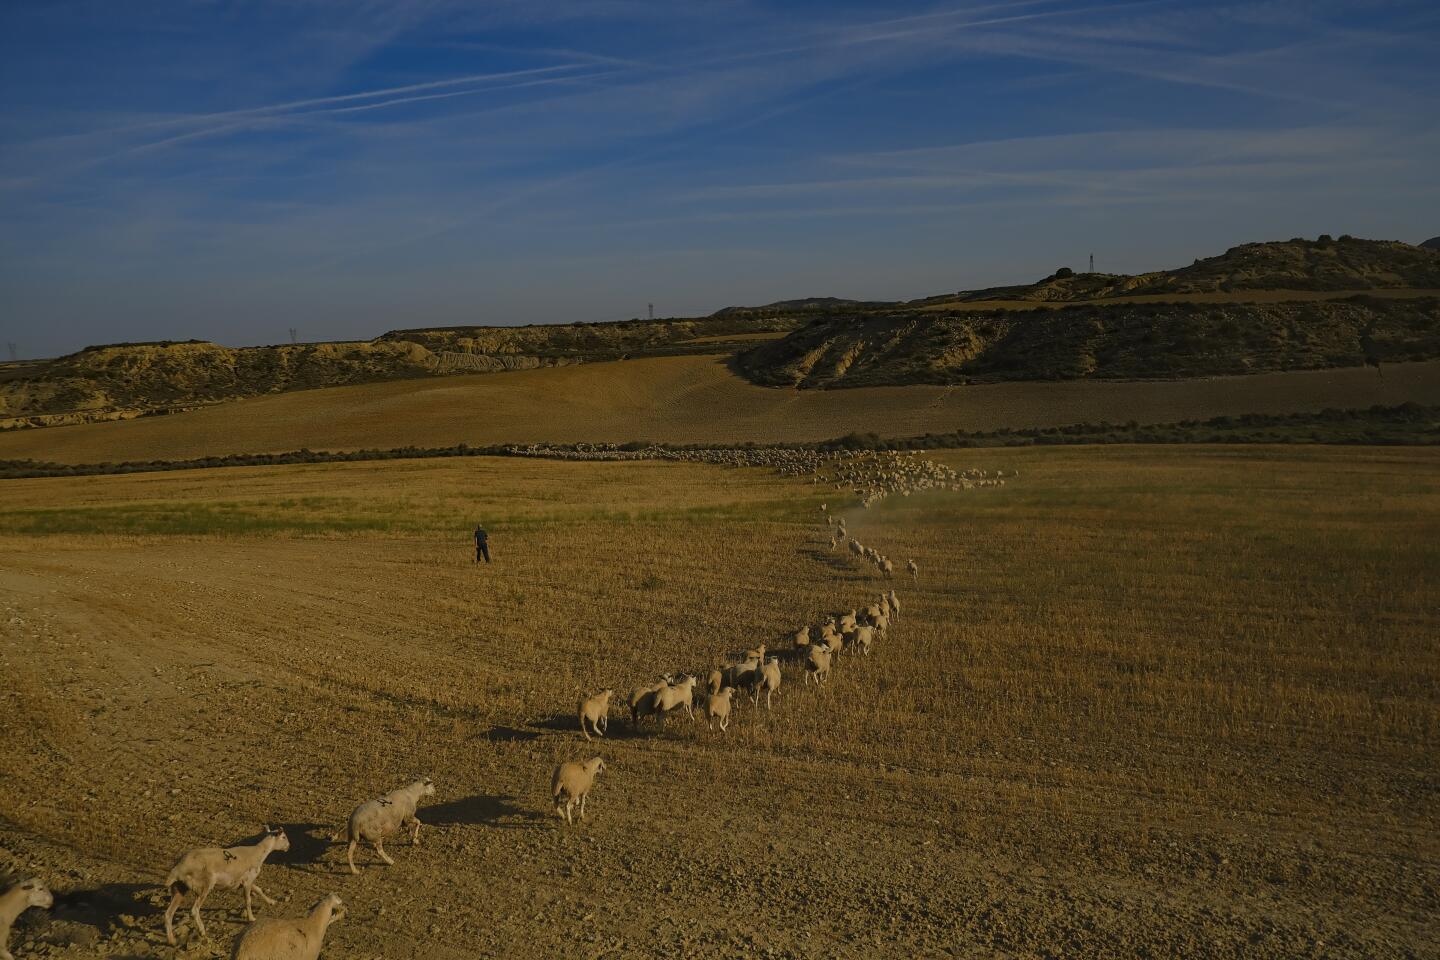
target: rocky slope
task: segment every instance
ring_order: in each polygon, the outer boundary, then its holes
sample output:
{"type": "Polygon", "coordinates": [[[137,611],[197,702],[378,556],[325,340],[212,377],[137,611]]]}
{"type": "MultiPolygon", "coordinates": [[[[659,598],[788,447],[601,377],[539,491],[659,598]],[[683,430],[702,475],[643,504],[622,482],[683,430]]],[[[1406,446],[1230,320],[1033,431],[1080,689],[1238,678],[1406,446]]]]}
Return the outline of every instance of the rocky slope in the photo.
{"type": "Polygon", "coordinates": [[[951,313],[892,312],[865,316],[818,319],[786,337],[757,346],[736,358],[739,369],[753,381],[766,385],[817,388],[926,383],[954,384],[1007,380],[1056,380],[1086,378],[1180,378],[1333,367],[1440,357],[1440,297],[1393,300],[1358,296],[1347,300],[1253,304],[1205,304],[1185,303],[1084,305],[1055,309],[976,311],[951,313]]]}

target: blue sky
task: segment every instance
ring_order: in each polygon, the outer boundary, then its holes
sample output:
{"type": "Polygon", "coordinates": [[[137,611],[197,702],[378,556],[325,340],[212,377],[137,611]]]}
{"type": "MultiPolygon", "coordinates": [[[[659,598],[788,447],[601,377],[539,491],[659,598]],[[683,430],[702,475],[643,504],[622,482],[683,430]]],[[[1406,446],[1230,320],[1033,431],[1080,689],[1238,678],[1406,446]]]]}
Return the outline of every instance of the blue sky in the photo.
{"type": "Polygon", "coordinates": [[[816,295],[898,299],[1042,276],[1060,265],[1129,272],[1180,265],[1244,241],[1344,233],[1417,242],[1440,233],[1440,5],[1415,2],[1071,2],[939,3],[574,0],[519,2],[251,0],[247,2],[8,0],[0,4],[0,336],[31,357],[105,341],[200,337],[233,344],[284,342],[292,326],[306,339],[363,338],[407,326],[600,320],[709,312],[726,305],[816,295]]]}

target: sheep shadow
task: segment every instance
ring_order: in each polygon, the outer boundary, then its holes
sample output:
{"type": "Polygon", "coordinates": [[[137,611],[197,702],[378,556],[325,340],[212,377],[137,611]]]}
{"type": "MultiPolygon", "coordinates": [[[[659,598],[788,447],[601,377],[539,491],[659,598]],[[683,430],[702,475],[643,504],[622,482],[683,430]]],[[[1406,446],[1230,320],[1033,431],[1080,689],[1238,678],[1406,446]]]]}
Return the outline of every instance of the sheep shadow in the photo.
{"type": "Polygon", "coordinates": [[[853,581],[865,578],[856,573],[854,565],[843,555],[820,548],[804,548],[800,550],[801,555],[826,567],[837,574],[845,574],[844,579],[853,581]]]}
{"type": "Polygon", "coordinates": [[[158,889],[156,884],[110,883],[94,887],[54,892],[54,906],[48,911],[26,911],[16,922],[15,929],[43,939],[50,937],[50,943],[72,942],[69,937],[76,927],[92,927],[100,935],[120,925],[120,915],[137,918],[159,914],[160,910],[151,896],[158,889]]]}
{"type": "Polygon", "coordinates": [[[275,862],[291,865],[316,863],[331,845],[330,837],[336,832],[336,824],[296,823],[274,824],[284,830],[290,842],[290,851],[274,854],[275,862]]]}
{"type": "MultiPolygon", "coordinates": [[[[604,736],[591,733],[590,744],[600,744],[612,740],[626,740],[647,736],[645,728],[635,729],[627,713],[611,713],[604,736]]],[[[570,734],[578,742],[582,744],[588,743],[581,732],[576,714],[559,714],[530,724],[536,729],[570,734]]],[[[653,729],[653,721],[648,726],[653,729]]]]}
{"type": "Polygon", "coordinates": [[[544,819],[540,814],[515,805],[513,796],[503,795],[478,794],[439,804],[424,807],[419,811],[424,824],[436,826],[481,825],[504,829],[516,829],[544,819]]]}
{"type": "Polygon", "coordinates": [[[497,725],[481,734],[477,735],[477,739],[484,739],[493,742],[526,742],[535,740],[540,738],[540,733],[528,730],[522,730],[517,728],[497,725]]]}

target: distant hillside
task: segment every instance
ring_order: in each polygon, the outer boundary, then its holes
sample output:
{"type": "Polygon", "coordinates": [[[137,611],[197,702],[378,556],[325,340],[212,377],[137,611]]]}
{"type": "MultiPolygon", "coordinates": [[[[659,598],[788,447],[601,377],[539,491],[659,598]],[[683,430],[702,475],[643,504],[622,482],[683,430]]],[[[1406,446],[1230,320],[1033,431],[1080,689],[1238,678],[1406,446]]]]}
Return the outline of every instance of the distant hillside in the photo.
{"type": "Polygon", "coordinates": [[[722,352],[728,349],[725,337],[753,335],[757,330],[790,329],[794,322],[780,321],[764,325],[736,318],[511,327],[473,327],[393,331],[371,341],[232,348],[202,341],[117,344],[93,347],[58,359],[0,366],[0,427],[51,426],[173,412],[220,401],[279,392],[457,373],[485,373],[642,356],[722,352]]]}
{"type": "Polygon", "coordinates": [[[1356,291],[1399,288],[1440,289],[1440,252],[1399,242],[1366,240],[1344,236],[1337,240],[1325,236],[1313,241],[1298,238],[1287,241],[1244,244],[1186,267],[1136,275],[1075,272],[1066,266],[1034,283],[976,289],[906,301],[865,303],[823,298],[783,302],[755,308],[727,308],[726,313],[761,315],[796,313],[815,315],[880,310],[929,309],[939,305],[1003,301],[1062,302],[1279,290],[1300,291],[1356,291]]]}
{"type": "Polygon", "coordinates": [[[718,317],[731,317],[755,314],[769,315],[774,314],[805,313],[824,311],[886,308],[895,306],[897,302],[887,301],[862,301],[831,297],[813,297],[780,301],[756,307],[745,307],[735,306],[723,308],[711,316],[718,317]]]}
{"type": "Polygon", "coordinates": [[[375,342],[415,343],[436,354],[454,352],[500,358],[528,354],[549,365],[546,361],[591,362],[642,356],[658,356],[717,351],[715,344],[728,336],[744,337],[759,331],[788,331],[799,321],[783,319],[760,323],[745,317],[718,315],[710,317],[520,326],[471,326],[409,329],[387,332],[375,342]],[[693,342],[704,338],[704,350],[693,342]]]}
{"type": "Polygon", "coordinates": [[[1345,366],[1440,357],[1440,298],[1392,299],[1357,297],[1339,301],[1209,305],[1188,303],[1084,305],[1048,310],[966,312],[953,314],[902,312],[817,320],[783,338],[762,344],[738,356],[737,367],[752,380],[765,385],[811,388],[1093,378],[1168,379],[1345,366]]]}
{"type": "Polygon", "coordinates": [[[117,344],[90,348],[56,360],[0,364],[0,429],[132,418],[261,394],[456,373],[483,373],[612,360],[738,351],[763,332],[791,335],[747,353],[740,365],[756,382],[810,386],[1076,377],[1186,377],[1225,372],[1309,368],[1359,362],[1358,329],[1377,322],[1374,343],[1398,356],[1432,355],[1421,305],[1244,303],[1247,298],[1282,300],[1281,290],[1324,297],[1328,291],[1382,290],[1415,297],[1440,288],[1440,252],[1396,242],[1325,238],[1243,245],[1183,268],[1134,276],[1074,273],[1066,268],[1034,284],[968,291],[897,303],[814,297],[750,307],[728,307],[709,317],[525,326],[472,326],[395,330],[372,341],[232,348],[205,342],[117,344]],[[995,312],[995,300],[1012,305],[1086,303],[1103,313],[1083,314],[1066,307],[1049,320],[995,312]],[[1224,300],[1213,304],[1140,304],[1133,297],[1224,300]]]}
{"type": "Polygon", "coordinates": [[[1422,248],[1440,252],[1440,236],[1437,236],[1423,242],[1418,245],[1422,248]]]}

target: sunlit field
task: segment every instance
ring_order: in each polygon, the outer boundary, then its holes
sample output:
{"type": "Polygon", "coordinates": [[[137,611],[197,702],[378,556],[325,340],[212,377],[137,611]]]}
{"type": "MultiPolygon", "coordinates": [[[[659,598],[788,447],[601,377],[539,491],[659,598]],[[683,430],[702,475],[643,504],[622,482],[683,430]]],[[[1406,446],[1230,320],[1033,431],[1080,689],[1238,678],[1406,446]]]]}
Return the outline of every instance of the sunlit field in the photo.
{"type": "Polygon", "coordinates": [[[52,877],[59,921],[99,925],[102,939],[73,956],[206,956],[225,953],[241,922],[234,891],[207,901],[208,942],[180,923],[181,948],[164,947],[161,880],[183,849],[250,838],[266,823],[286,825],[293,848],[272,858],[261,880],[292,916],[332,889],[351,907],[327,941],[340,957],[767,956],[1424,956],[1440,941],[1440,639],[1440,452],[1425,449],[1113,447],[963,451],[932,455],[954,466],[1019,471],[1004,487],[890,498],[865,511],[839,490],[756,468],[475,458],[8,481],[0,489],[0,783],[0,819],[15,838],[0,865],[52,877]],[[771,714],[741,702],[726,734],[683,717],[635,732],[617,702],[606,741],[586,744],[575,725],[576,699],[607,686],[623,695],[669,671],[702,673],[760,642],[784,649],[797,627],[872,601],[883,586],[899,593],[903,613],[868,658],[846,652],[819,690],[789,663],[771,714]],[[362,876],[345,873],[344,846],[327,842],[356,803],[425,774],[436,779],[418,849],[391,843],[392,868],[362,849],[362,876]],[[549,812],[553,764],[598,753],[607,759],[583,826],[567,827],[549,812]],[[920,571],[887,583],[829,543],[820,504],[846,517],[852,535],[920,571]],[[474,565],[468,535],[483,521],[496,563],[474,565]]]}

